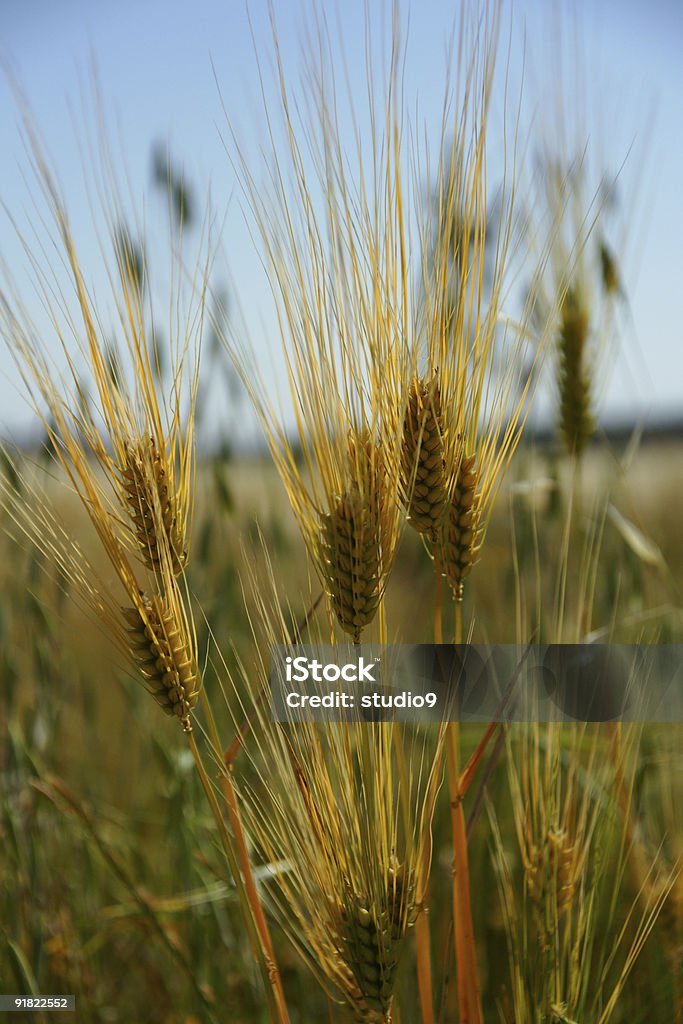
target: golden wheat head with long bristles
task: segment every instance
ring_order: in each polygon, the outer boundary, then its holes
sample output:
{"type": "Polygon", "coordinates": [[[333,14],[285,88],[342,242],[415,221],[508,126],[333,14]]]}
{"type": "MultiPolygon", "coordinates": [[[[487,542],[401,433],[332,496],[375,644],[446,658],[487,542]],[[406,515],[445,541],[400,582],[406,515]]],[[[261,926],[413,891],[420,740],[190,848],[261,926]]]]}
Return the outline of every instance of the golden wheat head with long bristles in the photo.
{"type": "MultiPolygon", "coordinates": [[[[419,328],[413,338],[414,358],[403,363],[400,494],[410,523],[424,537],[434,557],[437,572],[446,576],[458,601],[462,598],[464,583],[478,559],[495,497],[523,430],[535,378],[533,367],[542,360],[552,324],[549,317],[534,337],[530,323],[534,305],[531,297],[514,320],[504,314],[506,303],[512,300],[517,215],[514,153],[496,193],[495,214],[487,180],[487,141],[499,29],[499,12],[490,7],[474,25],[464,16],[460,44],[464,58],[458,69],[456,86],[444,102],[444,120],[430,206],[420,228],[422,251],[419,328]]],[[[539,271],[548,255],[548,240],[539,256],[539,271]]]]}
{"type": "Polygon", "coordinates": [[[402,438],[401,482],[409,523],[419,532],[432,541],[437,540],[447,500],[446,464],[445,459],[444,417],[438,376],[435,372],[430,378],[414,377],[410,384],[402,438]]]}
{"type": "MultiPolygon", "coordinates": [[[[260,698],[269,685],[270,653],[275,644],[288,643],[288,632],[277,598],[271,571],[267,580],[252,581],[254,611],[252,620],[260,641],[249,664],[230,674],[224,664],[226,698],[237,723],[241,715],[251,716],[254,735],[245,741],[243,756],[249,763],[238,772],[245,822],[260,859],[278,868],[271,871],[267,898],[281,925],[327,991],[345,1003],[359,1024],[386,1024],[390,1019],[397,973],[409,934],[425,892],[431,852],[431,825],[440,779],[440,729],[435,746],[429,735],[404,736],[392,722],[364,722],[318,723],[302,718],[290,725],[279,725],[271,719],[269,704],[260,698]]],[[[316,647],[323,643],[320,629],[310,625],[308,641],[316,647]]]]}
{"type": "Polygon", "coordinates": [[[40,470],[12,460],[19,488],[10,485],[4,477],[0,480],[0,505],[13,525],[10,531],[21,546],[28,544],[40,551],[57,567],[65,591],[87,615],[95,620],[112,643],[131,675],[142,682],[165,712],[180,719],[185,729],[190,729],[190,715],[197,703],[201,687],[197,656],[197,642],[187,600],[173,571],[173,552],[167,543],[160,545],[160,568],[143,576],[120,539],[110,510],[101,504],[92,506],[88,511],[115,579],[106,580],[95,569],[80,545],[63,526],[54,507],[54,499],[36,477],[40,470]]]}
{"type": "MultiPolygon", "coordinates": [[[[63,196],[45,156],[28,112],[23,121],[29,150],[53,231],[53,243],[62,261],[35,273],[35,286],[42,306],[40,327],[5,267],[0,295],[0,327],[35,410],[44,426],[49,444],[86,508],[109,505],[121,543],[151,571],[160,572],[164,549],[170,551],[173,575],[181,575],[189,552],[195,467],[194,430],[199,351],[207,273],[203,239],[191,283],[186,322],[179,319],[170,325],[171,363],[167,395],[151,339],[153,327],[142,287],[148,273],[144,264],[133,273],[130,251],[121,241],[122,200],[110,170],[103,171],[110,207],[105,210],[105,237],[100,240],[106,276],[106,298],[91,288],[82,265],[63,196]],[[110,332],[105,326],[101,309],[113,306],[115,322],[110,332]]],[[[30,243],[16,224],[17,239],[34,267],[30,243]]]]}
{"type": "MultiPolygon", "coordinates": [[[[513,979],[512,996],[515,1019],[529,1019],[541,1013],[545,1018],[594,1019],[606,1024],[616,1012],[625,983],[674,882],[674,874],[661,878],[661,887],[654,886],[655,862],[648,863],[628,914],[632,927],[619,929],[613,946],[606,948],[594,939],[601,927],[611,927],[597,919],[597,907],[607,904],[611,916],[617,911],[612,894],[621,888],[632,852],[627,819],[615,828],[619,815],[612,763],[605,753],[599,728],[589,724],[524,724],[515,729],[507,762],[521,871],[513,874],[509,849],[503,850],[498,824],[492,819],[513,979]],[[593,788],[587,789],[585,779],[590,778],[593,788]]],[[[634,752],[639,741],[639,727],[634,725],[618,758],[628,794],[633,784],[634,752]]]]}
{"type": "Polygon", "coordinates": [[[267,110],[275,172],[265,184],[256,179],[237,141],[235,163],[260,236],[277,309],[290,395],[294,411],[294,440],[275,409],[253,356],[239,340],[227,342],[233,361],[253,399],[271,451],[332,612],[343,631],[357,640],[377,614],[392,564],[402,520],[400,500],[402,387],[410,354],[410,284],[407,257],[408,213],[404,210],[403,179],[405,172],[400,125],[400,41],[395,38],[390,52],[386,109],[377,111],[374,93],[368,95],[373,138],[357,151],[351,153],[343,146],[334,72],[321,71],[312,54],[303,88],[315,99],[310,117],[300,116],[298,101],[291,96],[276,40],[279,110],[267,110]],[[276,144],[276,129],[284,134],[281,147],[276,144]]]}
{"type": "Polygon", "coordinates": [[[387,500],[385,471],[382,460],[382,448],[366,431],[361,435],[351,432],[348,441],[348,483],[335,506],[322,517],[319,560],[322,566],[326,591],[336,616],[344,631],[358,641],[363,628],[373,620],[382,596],[383,580],[383,562],[387,555],[384,537],[391,525],[387,521],[387,500]]]}
{"type": "MultiPolygon", "coordinates": [[[[185,335],[172,344],[173,365],[169,399],[152,359],[140,279],[131,273],[117,228],[118,194],[112,186],[112,208],[107,212],[108,242],[102,246],[112,259],[107,279],[123,342],[115,349],[107,339],[96,299],[87,284],[63,198],[41,149],[28,114],[24,124],[36,174],[55,232],[54,241],[63,263],[36,273],[35,283],[50,330],[39,330],[6,268],[0,294],[0,329],[46,432],[50,453],[82,503],[114,573],[114,582],[90,580],[80,548],[60,526],[47,493],[26,473],[23,502],[5,486],[1,498],[21,536],[55,559],[79,602],[101,620],[136,676],[141,677],[163,709],[181,719],[187,729],[200,689],[195,636],[182,576],[188,555],[194,483],[194,413],[198,368],[198,352],[205,284],[193,285],[185,335]],[[66,370],[60,369],[52,353],[59,349],[66,370]],[[60,280],[65,270],[71,293],[60,280]]],[[[17,235],[30,259],[30,246],[17,227],[17,235]]]]}

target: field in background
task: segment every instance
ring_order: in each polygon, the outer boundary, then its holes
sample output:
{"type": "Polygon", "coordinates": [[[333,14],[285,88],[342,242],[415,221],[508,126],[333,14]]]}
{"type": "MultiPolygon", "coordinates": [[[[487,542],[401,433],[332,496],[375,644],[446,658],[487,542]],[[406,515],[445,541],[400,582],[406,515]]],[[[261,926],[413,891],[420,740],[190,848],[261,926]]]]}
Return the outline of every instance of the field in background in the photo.
{"type": "MultiPolygon", "coordinates": [[[[201,792],[176,722],[163,717],[138,684],[116,673],[107,641],[56,586],[51,568],[0,538],[0,699],[0,992],[77,993],[79,1022],[149,1021],[178,1024],[217,1020],[248,1024],[264,1021],[259,983],[201,792]]],[[[571,591],[578,584],[588,524],[601,522],[606,493],[633,532],[605,518],[593,622],[613,622],[616,638],[683,639],[680,590],[683,577],[683,445],[669,442],[637,450],[623,479],[619,457],[596,451],[586,456],[582,508],[569,556],[571,591]]],[[[264,574],[263,537],[294,619],[302,616],[310,587],[308,564],[276,474],[265,461],[205,464],[200,469],[190,582],[227,662],[238,652],[248,666],[253,645],[240,580],[246,569],[264,574]]],[[[501,642],[518,639],[514,610],[521,594],[533,623],[535,594],[540,593],[545,629],[552,609],[566,513],[562,475],[548,456],[519,452],[506,482],[481,562],[475,569],[466,599],[465,622],[474,612],[475,638],[501,642]]],[[[506,1021],[507,955],[505,924],[492,869],[493,850],[484,810],[473,833],[471,859],[482,986],[491,1018],[506,1021]]],[[[637,964],[614,1021],[670,1023],[677,989],[667,951],[681,949],[681,908],[668,907],[637,964]]],[[[431,642],[433,580],[418,537],[406,529],[388,591],[389,621],[404,640],[431,642]]],[[[637,817],[655,816],[664,848],[681,840],[666,834],[657,807],[666,805],[667,793],[657,793],[656,765],[666,764],[672,793],[681,788],[680,727],[645,729],[635,796],[637,817]]],[[[294,1021],[344,1020],[308,980],[281,934],[276,932],[277,950],[294,1021]]],[[[447,802],[442,800],[436,824],[432,900],[435,909],[449,902],[451,851],[447,802]]],[[[452,937],[447,916],[433,913],[437,978],[452,959],[452,937]]],[[[511,816],[502,762],[485,786],[504,828],[511,816]]],[[[413,957],[398,982],[402,1006],[417,1008],[413,957]]],[[[77,506],[64,498],[61,511],[71,526],[80,522],[77,506]]],[[[567,639],[573,640],[580,625],[571,605],[567,614],[567,639]]],[[[452,1021],[453,984],[437,994],[452,1021]]],[[[617,910],[625,915],[636,894],[626,885],[617,910]]],[[[480,731],[465,729],[466,755],[480,731]]],[[[518,875],[522,867],[509,845],[510,869],[518,875]]],[[[209,665],[206,686],[218,687],[209,665]]],[[[395,1024],[413,1024],[405,1014],[395,1024]]]]}

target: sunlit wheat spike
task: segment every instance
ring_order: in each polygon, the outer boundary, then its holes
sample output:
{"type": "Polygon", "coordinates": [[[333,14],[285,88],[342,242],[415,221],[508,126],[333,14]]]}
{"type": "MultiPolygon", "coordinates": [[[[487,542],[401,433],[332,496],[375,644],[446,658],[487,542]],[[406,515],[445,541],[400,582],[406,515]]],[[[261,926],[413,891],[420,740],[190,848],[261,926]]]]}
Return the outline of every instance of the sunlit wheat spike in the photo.
{"type": "MultiPolygon", "coordinates": [[[[626,271],[630,234],[638,220],[636,182],[646,180],[637,172],[629,183],[632,162],[644,159],[632,142],[640,133],[630,121],[632,111],[612,110],[609,119],[582,88],[588,69],[583,43],[572,15],[559,14],[559,7],[546,27],[554,42],[547,52],[553,56],[544,67],[545,110],[538,123],[532,205],[526,237],[530,256],[535,259],[537,242],[551,226],[550,253],[537,283],[538,305],[543,317],[553,319],[550,367],[558,408],[556,427],[566,453],[579,462],[594,433],[599,409],[599,401],[615,359],[622,329],[617,310],[626,297],[626,271]]],[[[602,86],[601,105],[610,103],[621,90],[602,86]]]]}
{"type": "Polygon", "coordinates": [[[187,560],[187,550],[185,544],[184,525],[179,515],[178,500],[175,490],[172,468],[165,452],[160,451],[153,437],[135,446],[128,445],[121,474],[122,485],[128,498],[129,510],[142,556],[148,568],[154,571],[161,570],[161,553],[156,523],[162,524],[169,543],[174,575],[181,574],[187,560]]]}
{"type": "Polygon", "coordinates": [[[381,449],[374,444],[367,431],[361,434],[352,433],[349,438],[349,465],[350,485],[329,513],[322,516],[321,537],[321,557],[326,588],[334,611],[342,628],[358,642],[362,629],[374,619],[382,594],[382,563],[385,557],[383,538],[385,526],[383,519],[386,496],[385,473],[381,458],[381,449]]]}
{"type": "Polygon", "coordinates": [[[462,600],[464,582],[477,560],[481,541],[480,521],[480,497],[478,491],[478,475],[475,455],[462,457],[455,477],[455,481],[449,501],[442,533],[441,552],[442,566],[457,600],[462,600]]]}
{"type": "MultiPolygon", "coordinates": [[[[487,143],[492,115],[491,103],[500,24],[498,7],[486,7],[476,28],[464,18],[461,43],[463,60],[457,76],[456,101],[444,104],[444,120],[431,194],[431,219],[423,225],[422,308],[419,364],[430,370],[405,382],[401,485],[409,522],[431,542],[436,572],[446,575],[457,598],[462,598],[463,587],[484,542],[494,502],[523,432],[537,378],[536,368],[544,358],[551,327],[550,315],[543,318],[536,335],[530,326],[537,286],[517,316],[507,316],[506,306],[512,303],[520,220],[515,149],[506,164],[494,203],[487,179],[487,143]]],[[[548,257],[549,239],[540,235],[535,275],[540,277],[548,257]]]]}
{"type": "MultiPolygon", "coordinates": [[[[80,604],[99,619],[134,675],[144,680],[164,709],[178,717],[189,731],[189,715],[196,705],[200,689],[193,626],[176,579],[186,565],[194,480],[194,412],[198,367],[189,368],[190,333],[177,344],[168,403],[151,363],[138,284],[122,266],[113,227],[113,246],[119,272],[108,276],[124,342],[114,355],[102,329],[101,315],[86,284],[66,210],[29,126],[37,174],[57,230],[57,241],[75,298],[75,310],[60,284],[57,268],[36,270],[37,285],[52,332],[38,331],[18,291],[0,293],[0,325],[33,404],[44,424],[52,458],[61,468],[89,518],[116,579],[104,584],[77,562],[80,548],[60,525],[47,493],[27,485],[28,499],[24,507],[13,501],[10,512],[23,537],[53,558],[80,604]],[[66,363],[66,372],[58,369],[49,347],[52,337],[66,363]],[[147,590],[160,597],[145,601],[139,595],[147,590]],[[127,601],[125,616],[120,608],[127,601]]],[[[195,298],[201,311],[204,285],[195,298]]],[[[36,259],[20,235],[32,265],[36,259]]]]}
{"type": "Polygon", "coordinates": [[[184,622],[171,601],[158,595],[152,598],[143,595],[138,607],[123,610],[123,615],[130,627],[130,645],[132,656],[149,690],[166,713],[187,721],[191,712],[197,705],[201,684],[191,640],[186,634],[184,622]]]}
{"type": "MultiPolygon", "coordinates": [[[[331,620],[354,639],[373,622],[383,597],[404,518],[399,497],[400,452],[406,368],[415,359],[409,343],[415,332],[408,244],[413,196],[403,196],[410,165],[403,150],[401,73],[403,46],[396,24],[387,53],[380,56],[387,75],[377,76],[369,51],[367,73],[377,87],[367,91],[368,136],[349,147],[344,136],[340,82],[333,62],[327,60],[326,30],[321,22],[317,42],[309,52],[301,85],[303,102],[284,65],[274,23],[274,41],[277,101],[264,107],[270,162],[257,174],[233,133],[235,165],[254,219],[275,304],[293,417],[277,408],[268,391],[255,345],[245,345],[250,323],[228,325],[235,335],[225,340],[235,366],[251,396],[310,557],[328,597],[331,620]]],[[[361,117],[360,111],[348,110],[353,120],[361,117]]]]}
{"type": "Polygon", "coordinates": [[[557,345],[558,355],[558,382],[560,402],[559,428],[568,451],[573,455],[580,457],[594,433],[594,420],[592,410],[592,395],[591,370],[586,359],[590,333],[589,315],[577,288],[569,288],[561,306],[557,345]]]}
{"type": "Polygon", "coordinates": [[[444,419],[438,375],[434,373],[430,378],[415,377],[410,384],[407,407],[404,419],[401,458],[401,486],[410,525],[433,541],[437,538],[447,499],[447,483],[445,469],[444,419]]]}
{"type": "Polygon", "coordinates": [[[359,490],[345,492],[335,510],[323,517],[322,536],[322,551],[325,562],[327,590],[335,613],[343,629],[358,641],[362,629],[373,620],[379,601],[379,575],[380,555],[376,521],[369,506],[364,500],[359,490]]]}
{"type": "Polygon", "coordinates": [[[82,547],[62,524],[51,495],[38,483],[35,467],[29,472],[5,451],[21,484],[19,491],[0,475],[0,509],[4,510],[12,527],[4,527],[20,545],[30,545],[46,556],[46,564],[55,568],[63,590],[85,614],[98,623],[113,644],[121,664],[136,678],[144,683],[164,710],[180,719],[187,731],[190,727],[190,715],[197,704],[201,688],[193,620],[187,609],[187,602],[172,571],[173,558],[164,535],[159,547],[160,569],[146,581],[155,587],[152,597],[145,596],[136,572],[136,563],[118,537],[110,510],[98,502],[95,490],[90,514],[114,578],[104,579],[93,566],[82,547]]]}

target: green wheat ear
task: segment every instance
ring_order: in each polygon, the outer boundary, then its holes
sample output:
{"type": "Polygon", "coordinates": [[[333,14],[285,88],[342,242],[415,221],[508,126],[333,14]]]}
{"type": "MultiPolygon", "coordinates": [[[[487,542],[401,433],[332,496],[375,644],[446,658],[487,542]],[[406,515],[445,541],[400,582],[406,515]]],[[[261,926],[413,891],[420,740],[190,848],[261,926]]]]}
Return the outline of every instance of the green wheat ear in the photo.
{"type": "Polygon", "coordinates": [[[577,288],[569,288],[561,306],[559,331],[557,344],[559,361],[558,378],[560,405],[559,428],[567,449],[573,456],[580,457],[593,436],[595,425],[592,410],[592,385],[590,371],[587,361],[587,350],[590,334],[590,317],[577,288]]]}
{"type": "Polygon", "coordinates": [[[340,910],[340,934],[341,952],[358,985],[363,1004],[360,1020],[374,1023],[383,1024],[390,1011],[398,968],[408,930],[415,918],[414,887],[406,881],[404,868],[393,859],[386,872],[386,888],[385,897],[380,906],[373,908],[370,901],[357,894],[351,895],[340,910]]]}

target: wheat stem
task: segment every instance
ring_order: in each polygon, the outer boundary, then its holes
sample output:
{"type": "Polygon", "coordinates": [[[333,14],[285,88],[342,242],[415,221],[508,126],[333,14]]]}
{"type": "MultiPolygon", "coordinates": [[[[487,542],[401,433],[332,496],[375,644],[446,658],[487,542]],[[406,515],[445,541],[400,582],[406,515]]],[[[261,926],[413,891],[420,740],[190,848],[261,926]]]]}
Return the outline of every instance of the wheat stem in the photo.
{"type": "MultiPolygon", "coordinates": [[[[252,869],[248,846],[239,810],[236,793],[228,765],[220,772],[221,786],[228,810],[238,858],[245,884],[246,894],[267,964],[268,974],[274,993],[280,1020],[288,1023],[289,1018],[279,969],[277,963],[267,922],[252,869]]],[[[213,746],[216,751],[222,749],[214,716],[209,700],[205,699],[203,706],[213,746]]],[[[304,621],[312,614],[316,606],[314,605],[304,621]]]]}
{"type": "MultiPolygon", "coordinates": [[[[431,966],[431,940],[426,897],[418,905],[415,925],[416,941],[416,953],[419,997],[423,1024],[434,1024],[432,971],[431,966]]],[[[439,553],[437,548],[434,555],[434,563],[436,578],[434,620],[434,644],[442,644],[442,612],[443,596],[442,577],[439,553]]],[[[423,864],[424,878],[428,876],[428,864],[423,864]]],[[[424,850],[425,854],[428,860],[428,851],[424,850]]]]}
{"type": "Polygon", "coordinates": [[[232,874],[241,904],[245,911],[244,916],[251,946],[260,968],[270,1009],[271,1019],[279,1024],[290,1024],[284,1001],[280,1002],[278,989],[279,977],[264,945],[256,921],[255,909],[240,870],[239,858],[219,806],[213,786],[209,778],[193,732],[188,732],[186,737],[208,802],[211,809],[232,874]]]}
{"type": "MultiPolygon", "coordinates": [[[[460,1024],[483,1024],[483,1020],[477,974],[476,953],[470,893],[467,833],[463,804],[463,793],[460,783],[460,737],[459,720],[448,723],[446,735],[447,769],[451,807],[451,821],[453,841],[453,904],[460,1024]]],[[[462,620],[461,601],[455,600],[455,644],[462,644],[462,620]]]]}
{"type": "Polygon", "coordinates": [[[452,722],[448,724],[446,740],[448,775],[451,804],[451,819],[453,839],[453,898],[458,980],[459,1016],[460,1024],[483,1024],[476,964],[476,950],[471,908],[467,838],[462,795],[459,784],[459,722],[452,722]]]}

